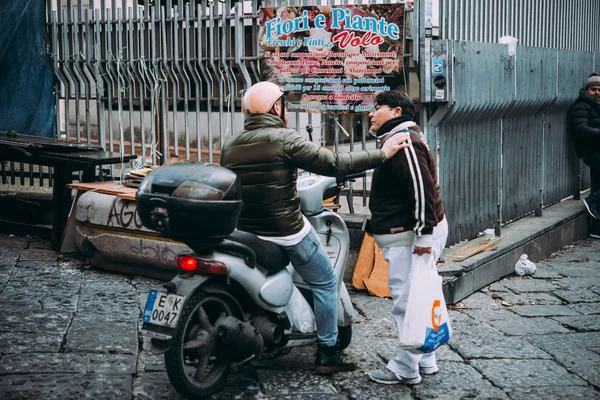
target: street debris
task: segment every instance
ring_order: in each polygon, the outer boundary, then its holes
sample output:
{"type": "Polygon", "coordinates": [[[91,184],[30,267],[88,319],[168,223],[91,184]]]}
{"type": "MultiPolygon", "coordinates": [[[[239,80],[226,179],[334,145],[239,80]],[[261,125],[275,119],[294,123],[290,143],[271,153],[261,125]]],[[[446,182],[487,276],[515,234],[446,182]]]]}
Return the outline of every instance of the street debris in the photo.
{"type": "Polygon", "coordinates": [[[471,308],[467,306],[463,303],[461,302],[459,302],[453,305],[447,305],[447,309],[449,310],[453,310],[457,311],[464,310],[471,311],[471,308]]]}
{"type": "Polygon", "coordinates": [[[529,260],[528,259],[528,255],[525,254],[521,255],[515,266],[515,273],[520,276],[529,275],[533,275],[536,271],[536,267],[534,263],[529,260]]]}

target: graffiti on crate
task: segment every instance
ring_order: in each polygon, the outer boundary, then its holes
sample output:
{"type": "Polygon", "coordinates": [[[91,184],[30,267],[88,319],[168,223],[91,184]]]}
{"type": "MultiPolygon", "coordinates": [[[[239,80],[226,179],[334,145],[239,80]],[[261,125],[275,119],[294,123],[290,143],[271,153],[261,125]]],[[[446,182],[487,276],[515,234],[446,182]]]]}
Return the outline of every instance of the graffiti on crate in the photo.
{"type": "Polygon", "coordinates": [[[167,263],[172,263],[175,258],[177,254],[171,249],[167,243],[153,241],[149,244],[145,245],[143,239],[139,239],[138,243],[134,245],[130,246],[128,250],[133,254],[137,255],[154,260],[160,260],[167,263]]]}
{"type": "Polygon", "coordinates": [[[144,227],[140,219],[134,202],[125,201],[115,198],[112,203],[106,224],[111,227],[126,228],[134,228],[139,229],[144,227]]]}
{"type": "Polygon", "coordinates": [[[404,83],[402,71],[404,4],[382,5],[364,5],[261,8],[261,31],[259,35],[260,54],[262,63],[267,66],[270,76],[288,93],[286,107],[290,111],[345,113],[368,112],[373,110],[375,93],[396,88],[404,83]]]}

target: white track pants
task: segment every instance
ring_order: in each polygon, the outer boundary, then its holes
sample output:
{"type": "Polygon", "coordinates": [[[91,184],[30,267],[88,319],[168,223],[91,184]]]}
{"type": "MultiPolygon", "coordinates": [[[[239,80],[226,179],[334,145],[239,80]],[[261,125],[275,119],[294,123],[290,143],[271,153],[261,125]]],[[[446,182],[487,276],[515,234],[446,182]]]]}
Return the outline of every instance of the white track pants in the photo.
{"type": "MultiPolygon", "coordinates": [[[[403,324],[410,287],[410,281],[412,270],[412,261],[413,245],[409,246],[389,247],[382,248],[383,256],[389,264],[389,286],[393,300],[393,309],[392,314],[396,327],[399,333],[403,324]]],[[[418,354],[412,353],[401,348],[392,360],[388,361],[387,368],[404,378],[416,378],[419,374],[419,366],[424,367],[432,367],[436,365],[435,352],[424,354],[418,354]]],[[[432,255],[426,255],[423,257],[428,257],[433,256],[437,262],[446,244],[448,233],[448,226],[445,217],[434,230],[433,237],[432,255]]]]}

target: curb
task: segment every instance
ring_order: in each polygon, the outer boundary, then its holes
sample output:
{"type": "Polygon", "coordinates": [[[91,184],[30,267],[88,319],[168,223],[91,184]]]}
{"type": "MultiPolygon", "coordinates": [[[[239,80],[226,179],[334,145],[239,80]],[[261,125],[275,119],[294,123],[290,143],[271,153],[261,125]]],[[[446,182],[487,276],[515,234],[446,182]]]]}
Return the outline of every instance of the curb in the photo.
{"type": "MultiPolygon", "coordinates": [[[[496,246],[496,250],[479,253],[461,262],[446,261],[438,266],[439,273],[444,277],[443,288],[446,304],[454,304],[484,287],[506,276],[514,273],[514,266],[521,254],[527,254],[531,261],[536,262],[547,257],[554,252],[569,244],[587,237],[588,216],[582,201],[566,200],[555,205],[545,208],[541,217],[527,216],[502,227],[501,234],[502,239],[496,246]]],[[[351,282],[358,250],[364,233],[360,231],[364,215],[341,214],[351,232],[351,246],[348,267],[344,278],[345,282],[351,282]]],[[[469,241],[446,249],[442,255],[442,259],[469,245],[469,241]]]]}

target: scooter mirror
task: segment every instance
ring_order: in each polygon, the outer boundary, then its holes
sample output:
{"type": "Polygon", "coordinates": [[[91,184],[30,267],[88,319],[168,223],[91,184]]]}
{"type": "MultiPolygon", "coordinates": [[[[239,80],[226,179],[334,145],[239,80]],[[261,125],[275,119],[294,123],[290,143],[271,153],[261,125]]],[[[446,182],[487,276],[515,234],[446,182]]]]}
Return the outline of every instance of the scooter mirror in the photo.
{"type": "Polygon", "coordinates": [[[312,134],[313,130],[313,126],[311,124],[307,124],[305,128],[309,136],[309,140],[312,142],[313,141],[312,134]]]}

